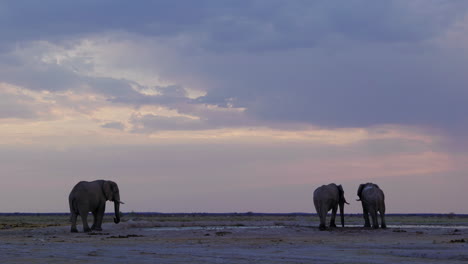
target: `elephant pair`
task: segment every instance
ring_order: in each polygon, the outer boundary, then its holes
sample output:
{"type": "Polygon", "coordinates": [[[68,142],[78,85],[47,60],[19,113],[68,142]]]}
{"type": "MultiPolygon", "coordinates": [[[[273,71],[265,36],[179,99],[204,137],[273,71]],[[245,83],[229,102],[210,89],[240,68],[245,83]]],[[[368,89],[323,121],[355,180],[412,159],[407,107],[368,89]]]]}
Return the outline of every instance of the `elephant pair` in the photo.
{"type": "Polygon", "coordinates": [[[101,227],[105,211],[106,201],[110,201],[114,202],[115,215],[114,222],[119,224],[120,220],[120,204],[124,204],[120,200],[119,188],[114,181],[97,180],[92,182],[82,181],[76,184],[69,195],[69,204],[71,215],[71,232],[77,232],[76,223],[78,215],[81,217],[83,224],[83,228],[84,232],[90,232],[91,230],[102,231],[102,227],[101,227]],[[90,211],[93,215],[93,225],[89,229],[87,218],[90,211]]]}
{"type": "MultiPolygon", "coordinates": [[[[332,210],[332,213],[330,221],[330,227],[336,227],[335,220],[338,207],[339,205],[340,209],[341,223],[344,228],[344,203],[348,204],[344,196],[343,186],[332,183],[317,188],[314,192],[313,198],[315,207],[320,220],[319,230],[326,230],[326,218],[328,211],[332,210]]],[[[359,186],[357,194],[359,198],[357,201],[361,201],[363,210],[363,215],[365,222],[364,227],[370,227],[369,214],[372,216],[372,228],[378,228],[377,212],[379,212],[381,217],[381,227],[386,229],[385,216],[385,209],[384,194],[377,184],[370,183],[366,183],[359,186]]]]}

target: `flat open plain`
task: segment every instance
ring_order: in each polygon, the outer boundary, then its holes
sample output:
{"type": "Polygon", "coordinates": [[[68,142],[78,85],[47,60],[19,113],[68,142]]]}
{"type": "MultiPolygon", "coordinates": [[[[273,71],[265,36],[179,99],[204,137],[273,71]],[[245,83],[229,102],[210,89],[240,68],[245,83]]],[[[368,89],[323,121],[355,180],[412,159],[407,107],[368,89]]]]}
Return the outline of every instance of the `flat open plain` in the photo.
{"type": "Polygon", "coordinates": [[[434,216],[388,216],[387,221],[389,228],[375,230],[362,228],[362,218],[358,216],[346,216],[347,227],[323,231],[317,229],[318,221],[317,217],[308,215],[207,215],[201,214],[171,215],[126,214],[119,225],[113,224],[110,216],[106,216],[107,223],[103,224],[103,232],[83,233],[70,233],[67,215],[16,215],[0,216],[0,263],[402,263],[468,263],[468,217],[448,215],[434,216]]]}

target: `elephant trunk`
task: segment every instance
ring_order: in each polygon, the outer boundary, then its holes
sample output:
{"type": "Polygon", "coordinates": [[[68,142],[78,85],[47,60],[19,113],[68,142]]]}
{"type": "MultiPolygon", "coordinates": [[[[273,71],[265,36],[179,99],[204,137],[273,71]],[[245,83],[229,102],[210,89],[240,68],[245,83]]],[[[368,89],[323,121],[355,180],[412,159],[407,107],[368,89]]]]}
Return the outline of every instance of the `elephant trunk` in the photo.
{"type": "Polygon", "coordinates": [[[339,204],[340,210],[340,214],[342,227],[344,227],[344,202],[342,202],[339,204]]]}
{"type": "Polygon", "coordinates": [[[114,223],[116,223],[116,224],[120,222],[120,201],[114,201],[114,206],[115,212],[114,223]]]}
{"type": "Polygon", "coordinates": [[[116,224],[120,222],[120,205],[122,202],[120,201],[120,197],[118,193],[116,193],[113,198],[115,214],[114,221],[116,224]]]}

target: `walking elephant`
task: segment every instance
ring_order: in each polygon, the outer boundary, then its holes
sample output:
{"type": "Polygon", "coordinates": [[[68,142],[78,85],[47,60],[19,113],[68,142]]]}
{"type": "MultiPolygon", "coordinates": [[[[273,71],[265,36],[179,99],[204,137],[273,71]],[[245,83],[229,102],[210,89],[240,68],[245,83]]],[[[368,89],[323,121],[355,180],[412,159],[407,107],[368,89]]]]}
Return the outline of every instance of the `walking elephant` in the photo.
{"type": "Polygon", "coordinates": [[[385,197],[383,192],[378,185],[371,183],[367,183],[365,184],[361,184],[358,189],[357,194],[359,198],[357,201],[362,201],[363,215],[365,222],[364,227],[370,227],[369,214],[371,215],[372,221],[372,228],[378,228],[379,226],[377,216],[377,212],[381,213],[380,214],[381,220],[381,227],[386,229],[385,214],[385,197]]]}
{"type": "Polygon", "coordinates": [[[120,200],[119,188],[114,181],[97,180],[91,182],[81,181],[75,185],[69,195],[69,204],[71,216],[71,232],[77,232],[76,223],[78,215],[81,216],[84,232],[90,232],[91,230],[102,231],[102,227],[101,227],[105,210],[106,201],[110,201],[114,202],[115,215],[114,220],[115,224],[120,222],[120,204],[124,204],[120,200]],[[92,226],[89,229],[87,218],[89,211],[93,214],[94,221],[92,226]]]}
{"type": "Polygon", "coordinates": [[[335,220],[337,209],[339,205],[340,209],[341,223],[344,228],[344,203],[348,204],[344,196],[344,192],[342,186],[332,183],[327,185],[323,185],[315,190],[313,195],[314,203],[317,213],[320,219],[319,230],[326,230],[326,218],[328,211],[332,210],[332,213],[330,221],[330,227],[336,227],[335,220]]]}

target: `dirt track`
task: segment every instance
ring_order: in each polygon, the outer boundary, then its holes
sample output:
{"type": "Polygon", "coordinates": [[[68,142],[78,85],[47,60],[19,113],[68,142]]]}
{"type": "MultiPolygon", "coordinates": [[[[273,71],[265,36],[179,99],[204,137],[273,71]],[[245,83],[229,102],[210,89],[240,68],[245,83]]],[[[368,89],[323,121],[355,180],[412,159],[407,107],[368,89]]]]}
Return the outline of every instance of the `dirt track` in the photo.
{"type": "Polygon", "coordinates": [[[195,223],[166,222],[162,225],[146,221],[129,221],[118,225],[104,224],[104,232],[71,234],[68,226],[4,230],[0,230],[0,263],[189,263],[442,263],[466,263],[468,259],[468,229],[442,228],[389,228],[385,230],[374,230],[355,227],[339,228],[329,231],[321,231],[307,223],[293,222],[280,223],[256,221],[246,221],[233,223],[214,221],[199,221],[195,223]],[[232,225],[222,229],[219,225],[232,225]]]}

